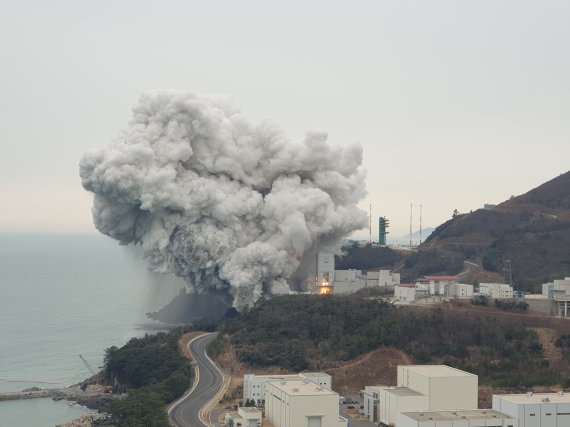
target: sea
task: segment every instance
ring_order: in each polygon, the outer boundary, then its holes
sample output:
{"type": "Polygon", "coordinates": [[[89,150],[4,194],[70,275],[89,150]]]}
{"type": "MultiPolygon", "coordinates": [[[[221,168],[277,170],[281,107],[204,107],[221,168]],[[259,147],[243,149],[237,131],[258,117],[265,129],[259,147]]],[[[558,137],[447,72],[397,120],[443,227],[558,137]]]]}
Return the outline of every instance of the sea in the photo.
{"type": "MultiPolygon", "coordinates": [[[[141,255],[135,248],[122,246],[111,238],[97,234],[68,234],[0,233],[0,392],[17,391],[30,387],[59,388],[78,383],[91,375],[90,368],[97,372],[102,367],[106,348],[125,344],[130,338],[166,329],[164,325],[148,319],[145,313],[159,309],[178,293],[183,285],[178,279],[148,272],[141,255]],[[89,366],[80,359],[80,354],[89,366]]],[[[0,401],[0,427],[50,427],[67,422],[89,410],[66,401],[55,402],[50,399],[29,399],[31,400],[0,401]]]]}

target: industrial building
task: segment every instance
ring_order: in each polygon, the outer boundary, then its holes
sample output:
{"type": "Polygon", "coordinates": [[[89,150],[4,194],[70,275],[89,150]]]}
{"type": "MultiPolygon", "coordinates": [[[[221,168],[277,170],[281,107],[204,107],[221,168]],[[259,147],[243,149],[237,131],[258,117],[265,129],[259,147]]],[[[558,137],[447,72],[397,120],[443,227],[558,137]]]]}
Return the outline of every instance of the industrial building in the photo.
{"type": "Polygon", "coordinates": [[[399,284],[394,287],[394,300],[402,302],[411,303],[421,298],[425,298],[427,295],[427,291],[423,289],[418,290],[417,286],[414,284],[399,284]]]}
{"type": "Polygon", "coordinates": [[[251,407],[238,407],[237,413],[230,413],[226,415],[225,420],[225,425],[229,427],[262,427],[262,413],[259,409],[251,407]]]}
{"type": "Polygon", "coordinates": [[[400,427],[482,427],[486,426],[501,427],[516,427],[516,420],[505,414],[489,409],[475,409],[473,410],[436,411],[402,412],[397,414],[395,426],[400,427]]]}
{"type": "Polygon", "coordinates": [[[493,410],[501,412],[510,416],[516,419],[518,423],[513,425],[520,427],[566,427],[570,426],[570,395],[562,392],[554,393],[534,393],[530,392],[525,394],[517,394],[493,395],[492,402],[493,410]]]}
{"type": "Polygon", "coordinates": [[[317,255],[317,260],[316,265],[317,267],[315,284],[317,288],[319,294],[327,295],[332,293],[332,287],[334,278],[334,274],[335,264],[334,255],[330,253],[319,252],[317,255]]]}
{"type": "Polygon", "coordinates": [[[471,298],[473,295],[473,285],[461,283],[453,283],[448,286],[448,296],[455,298],[471,298]]]}
{"type": "Polygon", "coordinates": [[[553,281],[553,285],[552,290],[553,294],[552,299],[556,302],[559,316],[568,317],[569,306],[570,300],[570,277],[566,277],[565,279],[558,279],[553,281]]]}
{"type": "Polygon", "coordinates": [[[427,293],[431,296],[444,296],[448,295],[447,289],[450,284],[454,284],[459,283],[460,279],[456,276],[426,276],[421,278],[416,281],[416,285],[418,289],[422,289],[427,290],[427,293]]]}
{"type": "Polygon", "coordinates": [[[287,381],[270,381],[265,384],[265,417],[276,427],[347,427],[349,421],[339,415],[339,394],[319,386],[307,380],[299,380],[287,381]]]}
{"type": "Polygon", "coordinates": [[[513,299],[513,289],[510,285],[502,283],[479,283],[479,294],[495,299],[513,299]]]}
{"type": "Polygon", "coordinates": [[[260,403],[265,397],[265,386],[267,382],[274,381],[306,380],[330,391],[332,387],[332,380],[330,375],[322,372],[311,372],[309,373],[303,373],[287,375],[266,375],[244,374],[243,390],[243,400],[253,400],[257,403],[260,403]]]}
{"type": "Polygon", "coordinates": [[[409,366],[397,366],[397,387],[379,386],[369,386],[363,391],[364,399],[364,411],[371,422],[380,422],[387,425],[395,425],[397,414],[404,412],[450,410],[470,410],[477,409],[478,389],[478,376],[444,365],[411,365],[409,366]]]}
{"type": "Polygon", "coordinates": [[[321,252],[317,254],[317,264],[315,285],[317,293],[322,295],[335,294],[349,294],[365,288],[373,288],[391,292],[394,288],[394,286],[400,283],[400,273],[393,273],[389,270],[368,271],[365,275],[361,270],[335,270],[335,263],[333,254],[321,252]]]}

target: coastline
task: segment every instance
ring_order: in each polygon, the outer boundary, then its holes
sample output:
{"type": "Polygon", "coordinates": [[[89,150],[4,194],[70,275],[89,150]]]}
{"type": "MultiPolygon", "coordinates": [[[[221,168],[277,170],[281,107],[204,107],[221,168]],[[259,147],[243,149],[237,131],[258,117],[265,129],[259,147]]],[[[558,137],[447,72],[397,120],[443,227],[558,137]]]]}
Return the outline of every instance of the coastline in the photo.
{"type": "Polygon", "coordinates": [[[93,426],[95,422],[106,420],[109,415],[109,409],[112,401],[123,398],[123,395],[115,394],[109,392],[109,388],[96,384],[85,385],[89,380],[83,383],[63,388],[45,389],[34,387],[17,392],[8,392],[0,393],[0,401],[50,398],[55,401],[64,400],[75,403],[92,411],[84,414],[66,423],[57,425],[56,427],[89,427],[93,426]]]}

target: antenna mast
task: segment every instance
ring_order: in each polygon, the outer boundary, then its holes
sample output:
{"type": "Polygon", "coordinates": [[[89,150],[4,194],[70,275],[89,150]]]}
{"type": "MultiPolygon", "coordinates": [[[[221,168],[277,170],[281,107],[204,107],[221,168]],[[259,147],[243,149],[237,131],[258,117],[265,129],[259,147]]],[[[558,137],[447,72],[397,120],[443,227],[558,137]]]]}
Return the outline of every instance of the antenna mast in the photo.
{"type": "Polygon", "coordinates": [[[410,204],[410,230],[409,235],[410,233],[410,247],[412,247],[412,220],[413,206],[414,205],[410,204]]]}
{"type": "Polygon", "coordinates": [[[372,227],[371,204],[370,205],[369,222],[369,229],[370,233],[369,242],[370,244],[372,241],[372,227]]]}
{"type": "Polygon", "coordinates": [[[421,246],[422,240],[422,204],[420,204],[420,229],[419,227],[420,239],[419,243],[421,246]]]}

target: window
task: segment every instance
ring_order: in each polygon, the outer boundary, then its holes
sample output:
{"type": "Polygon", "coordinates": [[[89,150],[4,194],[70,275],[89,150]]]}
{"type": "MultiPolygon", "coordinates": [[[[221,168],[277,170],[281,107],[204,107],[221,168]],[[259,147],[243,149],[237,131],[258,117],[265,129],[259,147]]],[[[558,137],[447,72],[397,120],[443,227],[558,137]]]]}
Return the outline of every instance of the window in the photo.
{"type": "Polygon", "coordinates": [[[322,418],[319,416],[309,416],[308,419],[308,427],[322,427],[322,418]]]}

